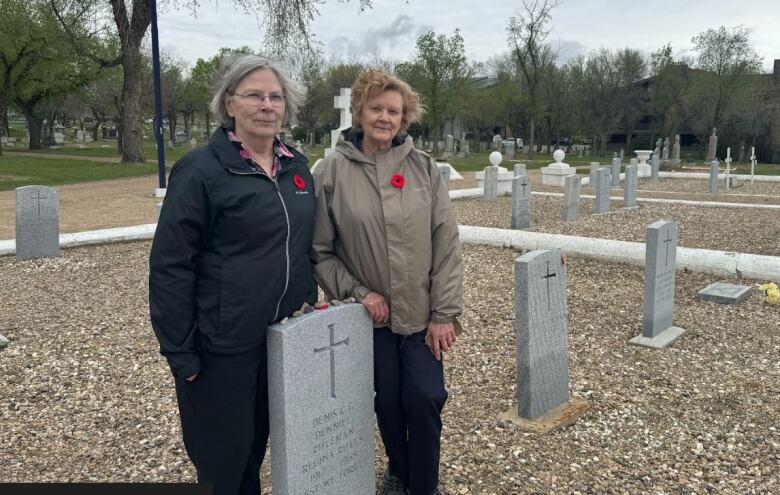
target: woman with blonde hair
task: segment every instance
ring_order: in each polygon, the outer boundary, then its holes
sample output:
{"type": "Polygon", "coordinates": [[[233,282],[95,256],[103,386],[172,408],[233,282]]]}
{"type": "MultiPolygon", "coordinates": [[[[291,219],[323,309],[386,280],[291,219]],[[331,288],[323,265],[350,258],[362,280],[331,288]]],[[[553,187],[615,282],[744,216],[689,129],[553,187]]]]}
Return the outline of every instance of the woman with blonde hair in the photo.
{"type": "Polygon", "coordinates": [[[351,104],[354,126],[343,132],[333,152],[315,170],[316,214],[312,256],[315,264],[315,277],[329,299],[353,297],[364,305],[374,322],[375,411],[389,462],[380,494],[432,495],[438,492],[441,425],[441,412],[448,396],[444,384],[442,353],[453,347],[458,316],[462,313],[462,261],[456,221],[451,210],[447,188],[442,182],[434,159],[414,148],[411,137],[405,135],[409,125],[417,121],[422,112],[418,96],[408,84],[383,70],[373,69],[362,74],[353,84],[351,104]]]}

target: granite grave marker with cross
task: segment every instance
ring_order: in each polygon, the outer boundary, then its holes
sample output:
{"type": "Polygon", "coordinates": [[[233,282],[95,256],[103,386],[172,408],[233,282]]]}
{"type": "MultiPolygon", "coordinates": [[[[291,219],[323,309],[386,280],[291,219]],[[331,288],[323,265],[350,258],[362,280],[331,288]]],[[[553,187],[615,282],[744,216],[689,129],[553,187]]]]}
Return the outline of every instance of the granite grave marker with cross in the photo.
{"type": "Polygon", "coordinates": [[[596,197],[595,202],[595,213],[607,213],[609,210],[609,205],[611,189],[610,172],[608,168],[602,168],[597,170],[595,190],[596,197]]]}
{"type": "Polygon", "coordinates": [[[719,174],[719,163],[717,160],[713,160],[710,164],[709,183],[709,194],[719,194],[718,172],[719,174]]]}
{"type": "Polygon", "coordinates": [[[611,186],[618,186],[620,183],[621,158],[613,158],[611,168],[611,186]]]}
{"type": "Polygon", "coordinates": [[[498,178],[499,168],[494,165],[484,168],[484,200],[486,201],[493,202],[497,200],[498,190],[498,178]]]}
{"type": "Polygon", "coordinates": [[[629,341],[633,344],[660,349],[664,348],[673,342],[686,331],[673,325],[676,263],[677,229],[675,222],[659,220],[650,225],[647,230],[645,269],[644,311],[642,323],[642,333],[629,341]]]}
{"type": "Polygon", "coordinates": [[[57,190],[46,186],[32,185],[16,188],[16,257],[20,259],[43,257],[55,257],[59,255],[59,203],[57,190]]]}
{"type": "Polygon", "coordinates": [[[502,417],[539,432],[545,432],[573,420],[588,407],[581,401],[572,401],[570,395],[568,355],[566,284],[566,269],[559,250],[541,250],[530,252],[518,257],[515,263],[516,342],[517,350],[517,409],[513,417],[506,412],[502,417]]]}
{"type": "Polygon", "coordinates": [[[521,175],[514,178],[512,182],[512,201],[511,224],[511,229],[526,229],[530,227],[531,188],[531,184],[526,175],[521,175]]]}
{"type": "Polygon", "coordinates": [[[581,178],[577,175],[570,175],[565,178],[564,187],[564,199],[562,211],[562,219],[565,221],[572,221],[577,220],[579,212],[581,191],[581,178]]]}
{"type": "Polygon", "coordinates": [[[270,326],[268,332],[268,371],[273,491],[282,495],[346,493],[373,494],[375,489],[374,466],[373,355],[372,320],[361,304],[345,304],[317,311],[270,326]]]}
{"type": "Polygon", "coordinates": [[[623,208],[637,208],[638,171],[638,164],[633,163],[626,167],[624,186],[624,201],[623,208]]]}

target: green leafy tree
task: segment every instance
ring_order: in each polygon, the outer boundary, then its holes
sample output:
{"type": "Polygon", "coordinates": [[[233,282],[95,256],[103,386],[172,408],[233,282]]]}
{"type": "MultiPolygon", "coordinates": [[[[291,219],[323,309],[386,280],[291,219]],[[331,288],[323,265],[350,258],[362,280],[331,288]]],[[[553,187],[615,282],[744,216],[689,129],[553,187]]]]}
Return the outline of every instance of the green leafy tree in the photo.
{"type": "Polygon", "coordinates": [[[689,81],[689,73],[687,65],[673,59],[671,45],[667,44],[651,54],[650,61],[650,73],[652,77],[649,87],[649,99],[648,103],[650,112],[654,117],[656,130],[663,136],[670,136],[678,133],[685,120],[685,104],[687,100],[689,81]]]}
{"type": "Polygon", "coordinates": [[[751,43],[748,30],[742,26],[727,29],[724,25],[716,29],[710,28],[692,38],[694,49],[698,54],[695,67],[702,70],[692,81],[689,101],[691,109],[691,124],[703,142],[712,128],[721,126],[732,111],[735,100],[751,76],[759,72],[761,65],[760,60],[751,43]]]}
{"type": "Polygon", "coordinates": [[[456,29],[451,37],[429,31],[418,37],[416,44],[416,54],[411,62],[400,64],[397,68],[398,73],[420,91],[427,109],[425,117],[433,133],[434,141],[434,152],[438,152],[438,144],[444,119],[454,117],[458,110],[458,103],[468,85],[473,69],[467,62],[464,44],[460,31],[456,29]]]}
{"type": "Polygon", "coordinates": [[[625,151],[630,154],[632,150],[631,142],[633,131],[639,119],[646,107],[646,92],[640,83],[646,76],[647,66],[644,56],[637,49],[625,48],[616,52],[615,59],[616,67],[620,77],[620,89],[617,96],[619,102],[618,107],[619,114],[618,118],[620,126],[625,130],[627,138],[625,151]]]}

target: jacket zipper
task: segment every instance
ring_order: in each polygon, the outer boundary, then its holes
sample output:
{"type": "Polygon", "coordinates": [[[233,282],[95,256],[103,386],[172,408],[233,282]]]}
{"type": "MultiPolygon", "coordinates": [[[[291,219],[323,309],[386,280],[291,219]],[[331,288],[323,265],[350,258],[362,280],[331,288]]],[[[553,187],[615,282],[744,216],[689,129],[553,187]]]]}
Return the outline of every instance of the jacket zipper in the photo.
{"type": "Polygon", "coordinates": [[[278,317],[281,303],[289,287],[290,271],[290,259],[289,244],[291,233],[291,228],[289,216],[287,208],[279,187],[278,181],[263,173],[257,172],[243,172],[228,168],[231,173],[238,175],[260,175],[268,177],[273,182],[278,196],[282,205],[285,216],[287,231],[285,242],[286,270],[285,283],[283,291],[277,303],[275,314],[272,321],[276,321],[278,317]]]}

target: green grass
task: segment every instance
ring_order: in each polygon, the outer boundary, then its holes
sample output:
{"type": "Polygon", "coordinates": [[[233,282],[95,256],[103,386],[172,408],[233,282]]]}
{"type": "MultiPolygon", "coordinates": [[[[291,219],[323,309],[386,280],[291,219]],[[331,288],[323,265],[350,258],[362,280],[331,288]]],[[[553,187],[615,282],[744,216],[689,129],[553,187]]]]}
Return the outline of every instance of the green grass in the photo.
{"type": "MultiPolygon", "coordinates": [[[[57,154],[79,156],[102,157],[108,157],[119,158],[116,141],[105,140],[86,144],[86,148],[80,148],[73,144],[68,143],[64,147],[56,149],[45,148],[38,150],[30,150],[26,148],[3,148],[7,151],[14,151],[36,153],[57,154]],[[107,148],[100,145],[108,145],[107,148]]],[[[189,145],[176,147],[172,150],[166,148],[165,153],[165,158],[166,162],[174,162],[180,158],[189,150],[189,145]]],[[[146,160],[156,161],[157,157],[157,153],[153,143],[144,141],[144,152],[146,160]]]]}
{"type": "Polygon", "coordinates": [[[156,173],[156,166],[152,164],[131,164],[105,163],[73,159],[8,156],[1,156],[0,161],[0,190],[8,190],[27,185],[45,185],[50,186],[149,175],[156,173]]]}

